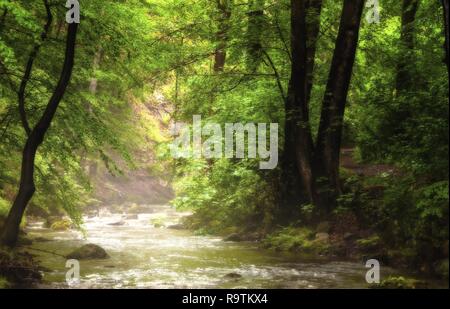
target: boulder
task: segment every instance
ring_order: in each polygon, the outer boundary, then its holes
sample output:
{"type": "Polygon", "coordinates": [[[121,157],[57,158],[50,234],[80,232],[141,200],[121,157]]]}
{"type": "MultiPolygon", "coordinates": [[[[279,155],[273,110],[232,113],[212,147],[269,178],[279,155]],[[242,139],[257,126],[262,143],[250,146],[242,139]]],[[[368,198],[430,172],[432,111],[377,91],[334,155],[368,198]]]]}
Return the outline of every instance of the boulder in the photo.
{"type": "Polygon", "coordinates": [[[238,279],[242,278],[242,275],[241,275],[237,273],[229,273],[227,274],[223,277],[230,279],[238,279]]]}
{"type": "Polygon", "coordinates": [[[182,225],[184,224],[173,224],[175,225],[171,225],[167,227],[168,229],[179,230],[183,230],[186,228],[182,225]]]}
{"type": "Polygon", "coordinates": [[[66,258],[71,259],[83,260],[90,259],[105,259],[109,258],[109,256],[104,249],[97,245],[93,244],[87,244],[75,250],[71,253],[66,256],[66,258]]]}
{"type": "Polygon", "coordinates": [[[66,219],[60,219],[62,220],[55,221],[55,222],[51,224],[50,228],[53,230],[58,231],[64,231],[69,229],[72,227],[72,223],[70,220],[66,219]]]}
{"type": "Polygon", "coordinates": [[[110,223],[107,225],[114,226],[121,226],[125,225],[125,221],[121,220],[116,222],[110,223]]]}

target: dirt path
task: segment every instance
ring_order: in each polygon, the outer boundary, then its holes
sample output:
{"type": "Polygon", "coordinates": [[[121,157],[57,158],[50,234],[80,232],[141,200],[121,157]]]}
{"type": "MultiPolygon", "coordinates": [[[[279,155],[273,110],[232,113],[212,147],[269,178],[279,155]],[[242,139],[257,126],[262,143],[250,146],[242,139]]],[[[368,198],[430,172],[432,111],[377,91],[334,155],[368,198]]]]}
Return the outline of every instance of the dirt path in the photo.
{"type": "Polygon", "coordinates": [[[341,148],[341,167],[342,167],[355,173],[360,176],[371,177],[379,175],[383,173],[396,174],[400,174],[400,172],[397,168],[392,165],[384,164],[363,164],[356,162],[353,156],[355,149],[353,148],[341,148]]]}

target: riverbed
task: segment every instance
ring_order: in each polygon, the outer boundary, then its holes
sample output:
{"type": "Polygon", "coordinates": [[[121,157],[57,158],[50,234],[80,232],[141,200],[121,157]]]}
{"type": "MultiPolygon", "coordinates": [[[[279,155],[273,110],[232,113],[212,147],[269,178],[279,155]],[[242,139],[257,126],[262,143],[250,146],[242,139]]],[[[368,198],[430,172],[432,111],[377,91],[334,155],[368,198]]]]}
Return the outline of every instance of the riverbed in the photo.
{"type": "MultiPolygon", "coordinates": [[[[186,213],[181,213],[166,205],[153,205],[144,207],[144,212],[136,215],[113,214],[105,209],[99,211],[97,215],[84,218],[84,231],[71,230],[63,231],[55,231],[43,227],[43,222],[30,223],[27,229],[30,236],[35,239],[30,250],[37,258],[45,270],[43,274],[44,282],[40,287],[45,288],[68,288],[66,281],[66,259],[62,257],[84,244],[93,243],[105,249],[111,258],[103,260],[88,260],[80,261],[80,282],[70,288],[308,288],[368,288],[365,278],[367,270],[363,262],[336,261],[319,258],[314,259],[263,249],[257,243],[245,242],[226,242],[218,237],[196,235],[191,231],[166,228],[177,223],[186,213]]],[[[388,267],[381,267],[381,278],[401,273],[388,267]]]]}

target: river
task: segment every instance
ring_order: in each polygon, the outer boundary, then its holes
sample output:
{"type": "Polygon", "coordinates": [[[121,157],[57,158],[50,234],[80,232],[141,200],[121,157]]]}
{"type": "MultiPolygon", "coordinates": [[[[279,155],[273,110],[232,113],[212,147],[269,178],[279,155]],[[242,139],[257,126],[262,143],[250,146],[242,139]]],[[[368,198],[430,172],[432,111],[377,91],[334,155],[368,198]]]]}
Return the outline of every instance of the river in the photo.
{"type": "MultiPolygon", "coordinates": [[[[297,255],[272,251],[259,248],[258,243],[242,242],[224,242],[221,238],[208,236],[199,236],[190,231],[155,227],[153,223],[163,221],[166,226],[177,223],[187,213],[179,213],[169,206],[148,206],[148,211],[140,214],[135,218],[127,219],[121,214],[112,214],[105,210],[100,211],[97,217],[84,217],[84,233],[76,230],[54,231],[43,227],[43,222],[34,222],[29,224],[28,229],[29,235],[36,240],[30,248],[45,269],[43,288],[65,288],[66,259],[58,255],[66,255],[83,244],[94,243],[104,248],[111,257],[105,260],[90,260],[80,261],[80,282],[72,288],[312,288],[366,288],[365,274],[367,270],[363,263],[301,258],[297,255]],[[109,225],[120,221],[122,225],[109,225]]],[[[400,273],[388,267],[382,267],[382,277],[400,273]]]]}

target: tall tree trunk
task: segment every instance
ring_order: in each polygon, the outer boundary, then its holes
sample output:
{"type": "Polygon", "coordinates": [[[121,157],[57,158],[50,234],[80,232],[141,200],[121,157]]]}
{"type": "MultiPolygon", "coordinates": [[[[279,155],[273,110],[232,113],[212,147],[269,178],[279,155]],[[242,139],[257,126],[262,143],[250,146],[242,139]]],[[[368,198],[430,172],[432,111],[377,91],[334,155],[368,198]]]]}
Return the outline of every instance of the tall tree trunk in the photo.
{"type": "Polygon", "coordinates": [[[2,233],[2,244],[12,247],[16,245],[20,224],[25,210],[35,191],[34,176],[35,158],[38,148],[43,141],[46,133],[50,126],[60,102],[63,97],[71,78],[74,62],[75,50],[75,46],[78,24],[72,22],[68,27],[65,58],[60,78],[56,87],[50,99],[42,116],[31,132],[27,139],[23,152],[21,174],[19,191],[11,208],[2,233]]]}
{"type": "Polygon", "coordinates": [[[247,45],[248,43],[247,52],[247,69],[251,72],[255,72],[261,62],[263,54],[261,39],[264,27],[264,8],[265,0],[250,0],[249,3],[248,22],[247,33],[247,45]]]}
{"type": "MultiPolygon", "coordinates": [[[[291,74],[286,105],[286,142],[294,144],[295,162],[300,178],[302,192],[310,202],[317,203],[317,196],[315,186],[315,181],[311,162],[313,150],[313,144],[309,120],[309,113],[307,101],[307,44],[306,39],[307,31],[306,16],[307,12],[306,1],[300,0],[291,0],[291,37],[292,63],[291,74]]],[[[288,147],[293,147],[287,144],[288,147]]]]}
{"type": "Polygon", "coordinates": [[[444,22],[445,42],[445,49],[446,55],[445,62],[447,66],[447,67],[449,71],[449,40],[450,42],[449,35],[449,13],[450,7],[449,0],[442,0],[442,4],[444,13],[444,22]]]}
{"type": "Polygon", "coordinates": [[[231,16],[231,10],[232,0],[216,0],[217,4],[217,8],[219,12],[219,27],[218,31],[216,35],[217,39],[217,46],[215,51],[214,72],[222,72],[224,69],[226,58],[226,50],[228,38],[229,24],[231,16]]]}
{"type": "Polygon", "coordinates": [[[315,156],[316,160],[315,166],[320,176],[325,176],[329,183],[330,189],[330,194],[327,200],[334,204],[335,199],[341,192],[341,187],[339,177],[339,171],[340,153],[344,114],[357,47],[362,13],[364,4],[364,0],[344,0],[344,4],[340,22],[340,26],[337,38],[330,71],[323,101],[315,156]]]}
{"type": "Polygon", "coordinates": [[[419,0],[403,0],[402,6],[401,27],[401,50],[404,50],[400,59],[397,67],[396,86],[397,91],[401,91],[410,89],[413,85],[413,79],[408,67],[415,61],[413,56],[414,50],[414,32],[416,15],[418,8],[419,0]]]}
{"type": "Polygon", "coordinates": [[[307,44],[307,101],[309,106],[310,99],[313,83],[313,74],[315,63],[315,58],[317,42],[319,36],[322,5],[323,0],[308,0],[306,4],[307,10],[307,38],[306,36],[307,44]]]}
{"type": "Polygon", "coordinates": [[[320,19],[322,0],[308,0],[302,1],[291,1],[291,31],[292,67],[298,67],[292,74],[289,90],[290,98],[286,103],[285,113],[286,117],[284,147],[281,159],[281,207],[296,206],[305,201],[318,203],[318,198],[315,187],[314,173],[310,166],[313,144],[309,122],[309,103],[312,86],[316,47],[320,26],[320,19]],[[293,116],[296,105],[302,106],[301,117],[304,120],[296,121],[293,116]],[[306,91],[298,96],[303,101],[294,103],[293,91],[306,91]],[[300,136],[304,136],[301,140],[304,145],[297,145],[300,136]],[[306,123],[306,127],[297,128],[301,123],[306,123]],[[308,152],[302,155],[298,152],[308,152]],[[298,164],[302,162],[303,168],[298,164]],[[299,85],[298,79],[302,80],[299,85]],[[298,129],[300,132],[295,133],[298,129]]]}

